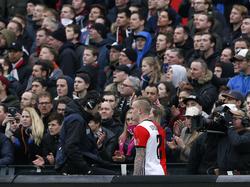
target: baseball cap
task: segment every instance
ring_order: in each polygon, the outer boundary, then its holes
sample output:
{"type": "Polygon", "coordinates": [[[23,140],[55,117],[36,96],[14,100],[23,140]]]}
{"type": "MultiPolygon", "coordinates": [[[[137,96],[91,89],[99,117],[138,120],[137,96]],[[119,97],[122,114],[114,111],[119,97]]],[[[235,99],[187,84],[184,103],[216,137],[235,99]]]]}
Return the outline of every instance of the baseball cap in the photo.
{"type": "Polygon", "coordinates": [[[19,42],[12,42],[9,47],[8,50],[21,51],[22,51],[22,44],[19,42]]]}
{"type": "Polygon", "coordinates": [[[247,49],[240,49],[236,54],[234,57],[234,59],[238,60],[242,60],[247,59],[245,60],[250,60],[250,51],[247,49]]]}
{"type": "Polygon", "coordinates": [[[236,100],[241,100],[239,101],[244,102],[244,97],[241,92],[234,90],[230,90],[229,92],[221,94],[223,95],[221,96],[232,98],[236,100]]]}
{"type": "Polygon", "coordinates": [[[197,103],[201,105],[200,99],[195,95],[190,95],[182,101],[186,104],[188,101],[192,100],[197,102],[197,103]]]}
{"type": "Polygon", "coordinates": [[[123,47],[116,42],[112,43],[111,45],[107,45],[107,48],[110,50],[112,48],[116,49],[118,51],[122,51],[123,47]]]}
{"type": "Polygon", "coordinates": [[[245,114],[242,110],[238,109],[236,110],[230,110],[230,111],[233,115],[233,116],[237,117],[242,118],[246,115],[245,114]]]}

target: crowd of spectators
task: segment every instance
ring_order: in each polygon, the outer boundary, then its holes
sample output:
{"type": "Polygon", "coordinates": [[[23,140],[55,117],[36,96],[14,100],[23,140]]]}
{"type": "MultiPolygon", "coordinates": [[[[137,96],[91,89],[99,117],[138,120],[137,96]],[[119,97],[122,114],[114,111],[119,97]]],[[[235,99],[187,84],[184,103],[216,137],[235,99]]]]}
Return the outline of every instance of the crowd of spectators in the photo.
{"type": "Polygon", "coordinates": [[[250,19],[249,12],[250,2],[246,0],[118,0],[9,0],[0,2],[0,165],[35,165],[40,168],[46,165],[54,165],[57,172],[71,174],[115,174],[110,165],[125,163],[133,164],[136,153],[133,129],[140,123],[139,116],[131,112],[131,105],[137,97],[146,97],[152,104],[150,119],[160,124],[165,129],[167,163],[176,162],[188,163],[188,171],[193,174],[250,174],[250,168],[250,72],[250,19]]]}

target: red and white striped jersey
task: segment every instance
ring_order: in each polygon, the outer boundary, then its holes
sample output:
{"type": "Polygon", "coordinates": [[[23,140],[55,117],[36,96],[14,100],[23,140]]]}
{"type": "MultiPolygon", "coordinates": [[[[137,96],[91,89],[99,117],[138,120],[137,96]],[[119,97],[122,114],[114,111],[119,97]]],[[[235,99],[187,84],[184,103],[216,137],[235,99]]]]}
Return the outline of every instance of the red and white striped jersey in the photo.
{"type": "Polygon", "coordinates": [[[134,130],[135,144],[136,147],[142,147],[146,148],[145,163],[145,175],[166,175],[167,173],[166,161],[165,140],[165,132],[163,128],[158,124],[155,122],[151,122],[153,121],[146,120],[137,125],[134,130]]]}

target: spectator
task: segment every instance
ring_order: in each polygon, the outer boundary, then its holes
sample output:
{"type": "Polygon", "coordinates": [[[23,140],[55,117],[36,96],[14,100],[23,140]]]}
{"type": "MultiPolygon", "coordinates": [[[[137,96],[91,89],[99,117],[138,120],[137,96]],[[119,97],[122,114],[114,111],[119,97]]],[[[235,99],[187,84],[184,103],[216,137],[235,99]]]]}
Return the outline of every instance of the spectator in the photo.
{"type": "Polygon", "coordinates": [[[37,99],[37,95],[34,93],[27,91],[23,93],[21,97],[20,108],[21,109],[25,109],[23,108],[30,107],[35,108],[37,103],[36,104],[37,99]]]}
{"type": "Polygon", "coordinates": [[[60,28],[53,32],[52,32],[50,36],[49,35],[49,40],[48,44],[53,47],[57,52],[58,50],[58,63],[61,70],[63,71],[64,75],[67,75],[71,77],[72,78],[74,78],[76,72],[80,67],[80,63],[77,59],[77,56],[75,50],[74,52],[74,47],[72,43],[66,42],[67,40],[64,28],[60,28]],[[70,62],[72,63],[67,63],[70,62]]]}
{"type": "Polygon", "coordinates": [[[8,107],[14,107],[19,108],[20,106],[19,100],[16,96],[12,95],[9,91],[10,82],[4,77],[2,76],[0,76],[0,100],[1,104],[5,104],[8,107]]]}
{"type": "Polygon", "coordinates": [[[38,96],[38,103],[37,101],[39,113],[44,125],[45,125],[45,129],[47,129],[48,119],[49,116],[52,111],[53,107],[51,94],[47,92],[44,92],[39,95],[38,96]]]}
{"type": "Polygon", "coordinates": [[[140,76],[140,72],[138,67],[137,66],[136,62],[138,57],[136,51],[134,49],[130,48],[125,48],[120,52],[119,59],[119,65],[124,65],[128,66],[130,71],[130,75],[139,77],[140,76]]]}
{"type": "Polygon", "coordinates": [[[165,33],[159,33],[157,36],[156,40],[156,44],[155,48],[156,50],[156,54],[161,66],[162,66],[164,59],[164,55],[166,50],[171,48],[173,44],[173,37],[171,33],[163,34],[165,33]]]}
{"type": "Polygon", "coordinates": [[[84,46],[79,42],[80,36],[80,27],[78,25],[74,24],[68,24],[65,29],[66,35],[67,40],[72,43],[74,44],[75,49],[77,56],[78,59],[81,63],[83,59],[82,60],[82,55],[84,50],[84,46]]]}
{"type": "Polygon", "coordinates": [[[0,143],[1,141],[0,148],[1,152],[0,161],[0,165],[11,165],[13,163],[14,159],[14,155],[13,151],[14,153],[13,147],[11,143],[7,137],[2,133],[0,131],[0,143]]]}
{"type": "Polygon", "coordinates": [[[48,132],[43,136],[42,143],[42,153],[40,157],[40,155],[36,155],[36,159],[32,161],[33,164],[39,167],[43,167],[45,165],[54,165],[55,163],[55,159],[56,153],[59,143],[59,134],[62,126],[63,116],[59,114],[55,113],[52,113],[48,120],[49,121],[48,126],[48,132]]]}
{"type": "Polygon", "coordinates": [[[184,58],[188,60],[191,56],[193,52],[193,41],[191,37],[190,36],[190,32],[188,28],[189,27],[177,26],[174,31],[174,36],[173,36],[175,47],[178,48],[182,49],[184,54],[184,58]]]}
{"type": "MultiPolygon", "coordinates": [[[[112,156],[117,145],[117,137],[110,129],[103,126],[102,125],[101,118],[100,114],[96,114],[89,122],[88,124],[96,139],[96,143],[98,148],[98,151],[102,159],[108,161],[112,161],[112,156]]],[[[102,105],[100,111],[104,111],[102,105]]]]}
{"type": "Polygon", "coordinates": [[[108,57],[109,61],[108,66],[106,66],[104,70],[106,75],[106,81],[105,85],[107,85],[111,83],[112,81],[114,68],[119,65],[119,57],[120,53],[122,50],[122,46],[117,44],[117,42],[112,43],[111,45],[107,45],[107,47],[109,50],[109,59],[108,57]]]}
{"type": "Polygon", "coordinates": [[[215,87],[211,84],[212,74],[212,72],[207,68],[207,64],[201,59],[197,59],[197,60],[192,61],[190,70],[188,73],[188,79],[190,83],[193,88],[193,91],[197,96],[201,102],[202,107],[205,112],[209,114],[210,114],[212,107],[217,98],[217,91],[215,87]]]}
{"type": "Polygon", "coordinates": [[[195,118],[200,115],[200,110],[196,107],[187,107],[186,110],[185,115],[185,119],[184,124],[185,126],[181,131],[180,137],[176,136],[173,136],[173,140],[171,142],[167,142],[168,147],[174,151],[173,154],[175,154],[177,161],[186,162],[188,161],[189,156],[192,145],[197,138],[203,133],[198,131],[197,130],[194,123],[195,118]]]}
{"type": "Polygon", "coordinates": [[[91,166],[92,162],[96,164],[102,162],[103,165],[103,160],[100,159],[96,145],[93,141],[95,136],[89,131],[87,131],[87,125],[91,118],[91,116],[96,114],[98,110],[99,105],[101,101],[100,97],[98,93],[93,91],[87,95],[85,99],[80,99],[79,102],[73,102],[67,106],[71,109],[67,114],[64,119],[63,125],[61,130],[60,143],[57,151],[56,160],[56,169],[63,173],[78,174],[109,174],[107,170],[99,168],[95,166],[91,166]]]}
{"type": "Polygon", "coordinates": [[[161,73],[160,72],[160,66],[158,61],[153,57],[144,57],[142,61],[141,71],[142,73],[141,78],[142,82],[141,80],[142,89],[146,89],[144,88],[149,84],[155,84],[159,82],[161,73]]]}
{"type": "Polygon", "coordinates": [[[5,125],[4,121],[6,118],[8,114],[8,109],[6,105],[4,104],[0,104],[0,132],[5,133],[6,123],[5,125]]]}
{"type": "Polygon", "coordinates": [[[228,45],[230,46],[234,40],[240,37],[241,35],[241,27],[243,19],[248,13],[248,11],[246,7],[242,5],[235,4],[232,8],[230,13],[230,17],[229,23],[230,21],[230,27],[229,36],[225,37],[224,40],[226,40],[227,44],[228,45]]]}
{"type": "Polygon", "coordinates": [[[1,49],[0,51],[0,55],[2,56],[6,54],[8,52],[6,51],[10,46],[16,39],[15,33],[14,33],[11,31],[6,29],[2,29],[0,32],[0,40],[1,38],[0,45],[1,49]]]}
{"type": "Polygon", "coordinates": [[[87,74],[81,73],[77,73],[74,82],[74,92],[78,98],[84,98],[86,96],[90,86],[90,82],[91,82],[90,78],[87,74]]]}
{"type": "Polygon", "coordinates": [[[72,78],[68,76],[65,75],[65,76],[60,77],[57,81],[56,86],[57,84],[57,97],[53,100],[57,100],[61,97],[68,96],[69,98],[76,99],[77,97],[73,95],[74,87],[74,82],[72,78]]]}
{"type": "Polygon", "coordinates": [[[11,138],[13,145],[14,143],[15,155],[15,164],[31,164],[31,162],[35,159],[35,155],[40,154],[41,148],[41,143],[44,131],[44,125],[42,121],[39,116],[33,108],[28,107],[23,109],[21,120],[20,122],[21,124],[14,134],[11,138]]]}
{"type": "Polygon", "coordinates": [[[113,83],[110,84],[106,86],[105,91],[112,91],[118,94],[120,92],[121,86],[123,82],[128,76],[130,73],[130,68],[125,65],[118,65],[120,66],[116,66],[114,71],[113,74],[113,83]]]}
{"type": "Polygon", "coordinates": [[[222,97],[224,97],[224,103],[227,104],[234,104],[239,110],[241,109],[244,102],[244,96],[238,91],[231,90],[222,94],[222,97]]]}
{"type": "Polygon", "coordinates": [[[224,63],[231,63],[231,61],[233,57],[233,52],[231,48],[224,48],[221,53],[220,57],[220,61],[224,63]]]}
{"type": "Polygon", "coordinates": [[[249,171],[249,167],[247,163],[249,163],[249,147],[250,139],[249,130],[248,132],[247,128],[249,125],[249,121],[245,114],[242,110],[236,109],[238,110],[230,110],[231,114],[233,118],[232,121],[232,125],[226,124],[227,126],[227,135],[223,137],[222,138],[218,143],[217,154],[217,164],[218,168],[217,172],[221,175],[223,174],[227,174],[227,171],[232,171],[233,173],[244,174],[248,172],[249,171]]]}
{"type": "Polygon", "coordinates": [[[26,88],[28,83],[29,76],[31,75],[31,68],[28,63],[26,59],[23,57],[25,56],[23,51],[22,49],[22,45],[19,43],[17,43],[13,42],[10,46],[9,48],[8,55],[9,60],[12,64],[12,69],[10,73],[10,75],[12,78],[12,83],[14,86],[16,90],[17,95],[19,95],[20,96],[26,88]]]}
{"type": "Polygon", "coordinates": [[[239,63],[239,67],[240,71],[239,75],[237,75],[231,78],[228,83],[227,86],[232,90],[236,90],[240,92],[245,96],[250,90],[250,82],[249,76],[250,66],[248,63],[248,62],[250,59],[250,54],[248,49],[241,49],[234,57],[235,61],[239,63]]]}
{"type": "Polygon", "coordinates": [[[31,91],[33,93],[37,95],[40,95],[41,93],[46,91],[47,89],[47,84],[45,80],[41,78],[37,77],[38,78],[34,78],[32,82],[31,91]]]}
{"type": "Polygon", "coordinates": [[[150,50],[152,43],[152,39],[151,34],[145,31],[140,31],[142,32],[138,32],[134,37],[135,37],[135,49],[137,53],[137,57],[136,64],[139,69],[141,67],[142,59],[147,56],[149,56],[150,50]]]}
{"type": "Polygon", "coordinates": [[[134,129],[138,123],[138,119],[134,118],[137,117],[132,113],[131,109],[127,111],[125,121],[123,132],[120,136],[119,139],[119,150],[116,150],[112,159],[114,162],[123,163],[130,163],[134,162],[135,154],[134,134],[133,129],[134,131],[134,129]]]}
{"type": "Polygon", "coordinates": [[[162,81],[164,81],[171,82],[177,90],[178,88],[180,83],[184,81],[184,82],[187,81],[187,72],[186,68],[180,65],[174,64],[175,65],[170,65],[168,69],[167,73],[162,76],[162,81]]]}
{"type": "Polygon", "coordinates": [[[59,114],[64,116],[65,114],[66,108],[68,104],[72,101],[72,99],[66,96],[59,98],[55,106],[56,112],[59,114]]]}
{"type": "Polygon", "coordinates": [[[140,82],[139,78],[131,76],[129,76],[122,82],[121,87],[119,93],[120,91],[120,98],[119,102],[117,106],[117,110],[120,114],[120,119],[123,124],[125,120],[125,115],[127,111],[130,108],[131,102],[136,95],[140,90],[140,82]]]}
{"type": "Polygon", "coordinates": [[[103,101],[105,102],[101,103],[99,111],[101,118],[101,126],[104,127],[112,132],[118,138],[122,132],[122,126],[120,122],[115,121],[113,117],[114,114],[114,110],[112,108],[110,103],[103,101]]]}

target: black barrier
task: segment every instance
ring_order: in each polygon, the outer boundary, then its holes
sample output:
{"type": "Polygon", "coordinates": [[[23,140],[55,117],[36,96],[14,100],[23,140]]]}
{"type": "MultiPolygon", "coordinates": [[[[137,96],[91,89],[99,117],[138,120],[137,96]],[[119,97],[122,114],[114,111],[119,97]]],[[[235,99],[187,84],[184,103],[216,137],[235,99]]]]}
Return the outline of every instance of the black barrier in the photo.
{"type": "MultiPolygon", "coordinates": [[[[36,174],[43,175],[57,175],[56,171],[54,170],[54,166],[46,166],[39,168],[33,165],[11,165],[7,166],[0,166],[0,176],[11,175],[9,176],[18,175],[32,175],[36,174]]],[[[188,174],[187,171],[186,163],[168,163],[167,166],[168,174],[171,175],[184,175],[188,174]]],[[[121,173],[122,168],[122,164],[111,164],[108,169],[115,171],[118,173],[120,172],[121,173]]],[[[133,173],[133,164],[125,164],[126,172],[124,172],[128,175],[132,175],[133,173]]]]}
{"type": "Polygon", "coordinates": [[[18,187],[22,186],[27,187],[35,186],[38,187],[60,187],[90,187],[126,187],[166,187],[250,187],[250,176],[218,176],[220,177],[212,176],[196,176],[192,175],[174,176],[110,176],[101,175],[95,176],[73,175],[72,176],[44,175],[40,176],[36,175],[19,175],[15,177],[0,177],[0,186],[3,187],[7,186],[18,187]]]}
{"type": "MultiPolygon", "coordinates": [[[[135,176],[129,175],[125,176],[101,175],[96,176],[84,175],[69,175],[65,176],[57,174],[54,170],[53,166],[47,166],[43,168],[38,168],[34,166],[4,166],[0,167],[0,187],[21,187],[19,186],[29,187],[33,186],[40,187],[60,187],[79,187],[77,186],[86,187],[129,187],[163,187],[210,187],[250,187],[250,176],[218,176],[220,177],[209,175],[182,175],[186,173],[186,165],[181,163],[169,164],[168,165],[169,176],[135,176]]],[[[133,165],[128,165],[127,168],[129,170],[128,173],[132,174],[133,165]]],[[[112,165],[117,170],[121,168],[121,165],[112,165]]]]}

